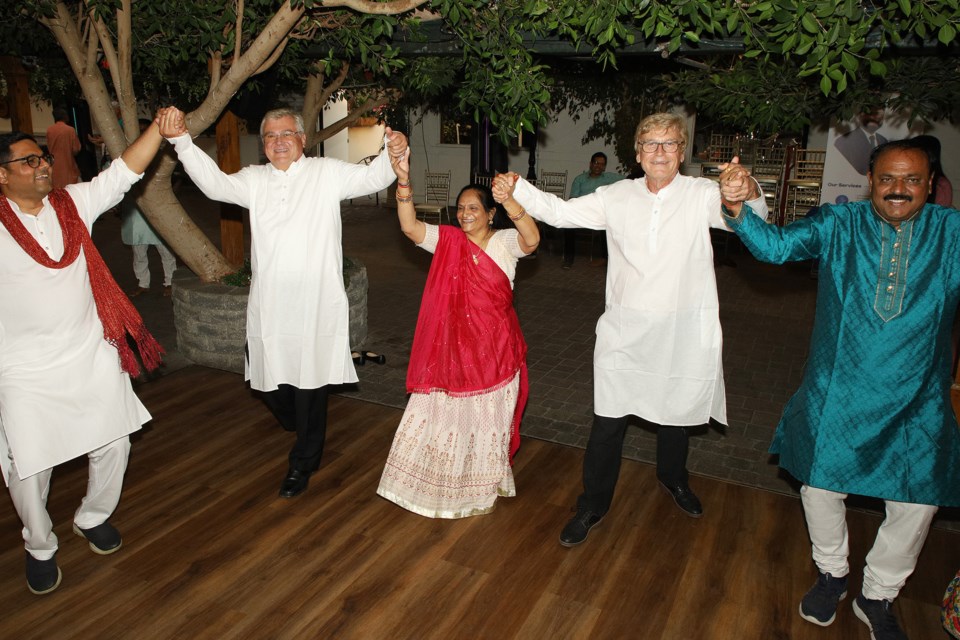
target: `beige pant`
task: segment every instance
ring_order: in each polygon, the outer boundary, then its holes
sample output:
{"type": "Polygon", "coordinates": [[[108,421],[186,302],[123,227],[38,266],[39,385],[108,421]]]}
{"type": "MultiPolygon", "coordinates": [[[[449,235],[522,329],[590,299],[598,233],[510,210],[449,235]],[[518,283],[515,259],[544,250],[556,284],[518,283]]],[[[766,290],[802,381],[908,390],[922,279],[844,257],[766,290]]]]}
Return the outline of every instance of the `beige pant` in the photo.
{"type": "MultiPolygon", "coordinates": [[[[867,554],[861,593],[868,599],[894,601],[914,569],[934,516],[938,510],[937,506],[907,503],[885,500],[886,517],[880,526],[873,546],[867,554]]],[[[848,532],[845,517],[845,494],[803,485],[801,496],[812,545],[812,556],[821,573],[829,573],[835,577],[842,577],[849,573],[848,557],[849,553],[848,532]]]]}
{"type": "MultiPolygon", "coordinates": [[[[88,454],[88,481],[87,492],[74,516],[74,522],[80,529],[89,529],[105,522],[114,511],[119,501],[130,448],[129,436],[124,436],[88,454]]],[[[11,470],[8,487],[16,510],[24,526],[22,532],[26,550],[37,560],[51,559],[58,549],[58,540],[52,529],[52,522],[46,508],[53,468],[45,470],[21,480],[10,452],[11,470]]]]}

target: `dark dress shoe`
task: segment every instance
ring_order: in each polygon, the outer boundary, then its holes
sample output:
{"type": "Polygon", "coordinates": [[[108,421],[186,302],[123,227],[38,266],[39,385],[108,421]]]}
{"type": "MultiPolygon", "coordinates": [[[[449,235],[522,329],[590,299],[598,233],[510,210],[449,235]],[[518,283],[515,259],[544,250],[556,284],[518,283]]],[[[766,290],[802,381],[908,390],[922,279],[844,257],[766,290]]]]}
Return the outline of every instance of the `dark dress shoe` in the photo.
{"type": "Polygon", "coordinates": [[[310,472],[303,471],[296,469],[290,469],[282,483],[279,493],[280,497],[289,498],[297,496],[307,488],[310,472]]]}
{"type": "Polygon", "coordinates": [[[603,517],[590,511],[578,511],[576,515],[565,525],[560,535],[560,544],[566,547],[572,547],[580,544],[585,541],[590,529],[600,523],[603,517]]]}
{"type": "Polygon", "coordinates": [[[662,482],[659,482],[660,486],[671,496],[678,507],[687,515],[694,518],[698,518],[702,517],[703,513],[702,505],[697,497],[686,484],[670,486],[662,482]]]}

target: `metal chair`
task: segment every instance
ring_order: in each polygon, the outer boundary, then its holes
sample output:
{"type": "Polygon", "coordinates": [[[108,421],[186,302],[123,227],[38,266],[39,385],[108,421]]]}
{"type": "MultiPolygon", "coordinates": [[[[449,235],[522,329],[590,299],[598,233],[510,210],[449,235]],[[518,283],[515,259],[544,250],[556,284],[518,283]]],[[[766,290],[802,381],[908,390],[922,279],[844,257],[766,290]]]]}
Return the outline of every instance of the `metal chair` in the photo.
{"type": "Polygon", "coordinates": [[[786,157],[786,148],[782,146],[762,146],[757,148],[752,173],[763,191],[771,215],[768,218],[768,222],[774,222],[777,217],[777,208],[780,198],[781,189],[784,182],[784,172],[786,157]]]}
{"type": "Polygon", "coordinates": [[[474,174],[472,182],[473,184],[477,184],[488,187],[488,188],[492,188],[492,184],[493,176],[484,175],[478,174],[474,174]]]}
{"type": "Polygon", "coordinates": [[[566,193],[567,171],[559,172],[542,171],[536,185],[539,189],[547,193],[550,193],[564,199],[566,193]]]}
{"type": "Polygon", "coordinates": [[[447,172],[425,172],[424,193],[425,202],[415,203],[415,210],[424,222],[429,222],[428,217],[436,215],[436,224],[441,224],[441,215],[446,216],[447,223],[450,223],[448,208],[451,173],[447,172]]]}
{"type": "Polygon", "coordinates": [[[783,224],[788,224],[796,219],[805,215],[812,208],[820,205],[820,200],[823,172],[826,153],[826,149],[797,149],[793,177],[786,182],[787,196],[783,224]]]}

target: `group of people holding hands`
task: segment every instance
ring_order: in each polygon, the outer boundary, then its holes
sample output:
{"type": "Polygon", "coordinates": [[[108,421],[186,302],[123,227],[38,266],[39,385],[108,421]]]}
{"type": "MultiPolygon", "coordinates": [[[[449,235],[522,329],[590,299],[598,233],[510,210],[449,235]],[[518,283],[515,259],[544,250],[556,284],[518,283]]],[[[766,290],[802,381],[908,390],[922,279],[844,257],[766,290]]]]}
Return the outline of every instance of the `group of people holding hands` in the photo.
{"type": "MultiPolygon", "coordinates": [[[[594,362],[594,419],[583,462],[582,491],[558,541],[567,548],[581,544],[612,508],[627,424],[633,415],[657,431],[657,478],[666,495],[690,518],[705,514],[687,473],[688,428],[727,420],[722,364],[722,340],[710,229],[733,230],[759,259],[774,262],[819,258],[818,303],[809,361],[800,387],[785,409],[770,450],[803,486],[801,494],[819,577],[799,605],[800,616],[818,625],[830,625],[847,590],[848,552],[843,500],[849,492],[885,499],[887,514],[866,561],[862,588],[852,607],[877,639],[904,637],[890,606],[912,571],[938,506],[960,506],[960,434],[948,400],[952,359],[950,330],[960,298],[960,214],[926,201],[934,180],[929,155],[911,140],[885,143],[869,159],[870,200],[821,207],[819,213],[783,228],[766,223],[767,205],[758,185],[734,158],[716,182],[679,173],[689,140],[684,117],[667,112],[647,116],[636,127],[635,148],[643,177],[616,181],[568,201],[540,191],[515,173],[498,174],[490,187],[470,183],[457,195],[457,225],[429,225],[417,219],[406,136],[386,128],[384,151],[368,166],[304,156],[306,137],[300,114],[284,109],[267,112],[259,130],[268,162],[227,175],[191,140],[182,111],[168,107],[118,160],[91,182],[52,190],[50,160],[29,136],[0,139],[0,462],[24,528],[28,588],[39,594],[60,584],[56,538],[44,506],[52,467],[79,454],[89,456],[91,484],[75,519],[75,529],[98,554],[115,552],[122,540],[108,520],[119,498],[131,433],[150,417],[132,391],[113,328],[109,273],[95,266],[88,233],[96,217],[117,203],[144,170],[165,137],[171,142],[188,175],[207,197],[250,209],[253,275],[248,305],[246,377],[286,429],[297,433],[279,493],[287,499],[302,493],[322,460],[329,386],[357,381],[349,344],[347,300],[342,281],[340,201],[380,191],[397,179],[397,213],[402,234],[432,254],[407,373],[408,400],[377,490],[381,496],[419,515],[456,519],[490,512],[499,496],[516,495],[511,467],[527,396],[526,346],[513,305],[513,281],[518,259],[535,251],[540,241],[537,220],[562,229],[585,228],[607,232],[606,308],[597,323],[594,362]],[[49,314],[48,294],[58,295],[58,313],[49,314]],[[55,339],[56,350],[37,340],[38,331],[55,339]]],[[[119,326],[136,336],[152,362],[152,345],[134,318],[119,326]]]]}

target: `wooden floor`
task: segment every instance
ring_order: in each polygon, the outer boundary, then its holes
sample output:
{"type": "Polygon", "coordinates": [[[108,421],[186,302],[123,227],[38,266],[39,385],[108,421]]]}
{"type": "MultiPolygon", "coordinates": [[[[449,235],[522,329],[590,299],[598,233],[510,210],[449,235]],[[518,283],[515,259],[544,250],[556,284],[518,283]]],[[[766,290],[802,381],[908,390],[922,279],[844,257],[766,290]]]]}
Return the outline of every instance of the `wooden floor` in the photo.
{"type": "MultiPolygon", "coordinates": [[[[691,479],[707,510],[703,520],[687,519],[657,487],[652,467],[625,460],[614,508],[581,548],[565,549],[556,540],[578,490],[581,450],[534,440],[526,440],[514,466],[519,497],[501,500],[494,514],[457,521],[434,521],[410,513],[376,496],[375,491],[400,411],[336,396],[331,401],[327,453],[306,494],[287,501],[276,496],[291,440],[236,375],[193,366],[141,387],[138,392],[155,419],[135,438],[122,502],[112,520],[124,534],[124,548],[114,556],[98,557],[70,531],[72,514],[85,488],[85,464],[76,461],[57,469],[49,506],[61,544],[58,559],[64,575],[60,589],[44,597],[32,596],[25,587],[20,526],[8,498],[0,512],[0,638],[419,638],[866,639],[870,636],[845,601],[833,626],[823,629],[801,620],[796,612],[798,602],[815,577],[798,499],[698,477],[691,479]]],[[[897,602],[897,610],[912,639],[944,639],[939,627],[939,602],[947,582],[960,565],[960,534],[934,529],[915,573],[897,602]]],[[[850,512],[853,565],[851,596],[858,592],[864,552],[880,520],[874,514],[850,512]]]]}

